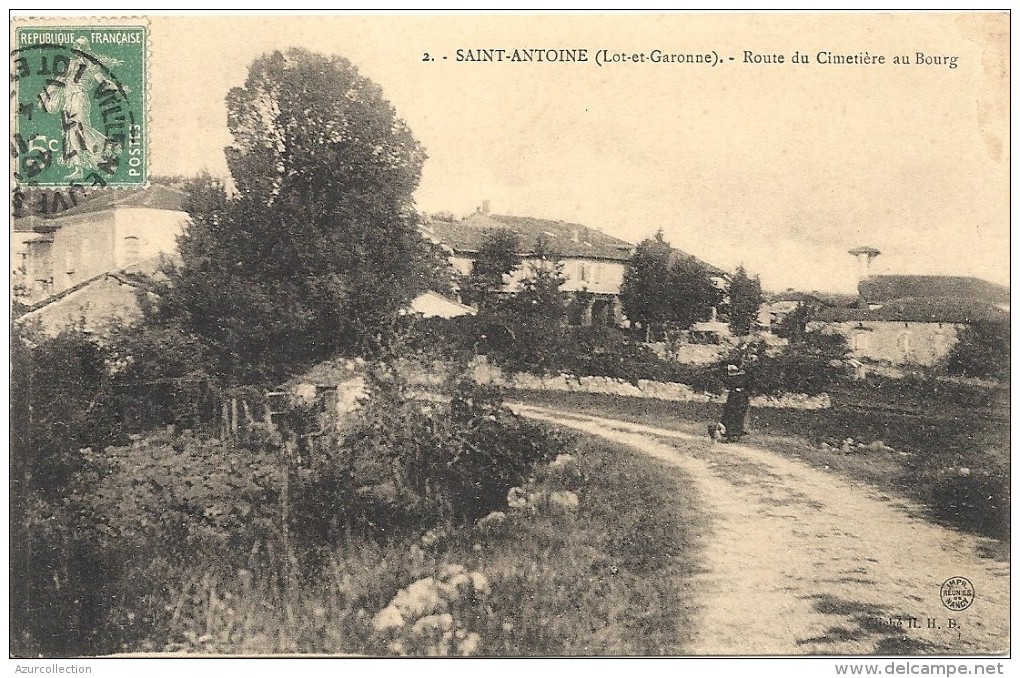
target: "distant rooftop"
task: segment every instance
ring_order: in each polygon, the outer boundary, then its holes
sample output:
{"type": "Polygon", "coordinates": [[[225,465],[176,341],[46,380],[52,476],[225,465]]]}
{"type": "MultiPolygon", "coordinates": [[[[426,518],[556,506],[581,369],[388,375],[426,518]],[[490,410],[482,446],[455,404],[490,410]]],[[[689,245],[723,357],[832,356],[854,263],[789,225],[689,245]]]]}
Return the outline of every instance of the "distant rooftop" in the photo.
{"type": "Polygon", "coordinates": [[[14,231],[59,227],[57,223],[48,224],[45,222],[57,222],[63,218],[118,208],[146,208],[173,211],[183,211],[187,195],[182,191],[159,184],[154,184],[146,188],[130,190],[114,189],[100,192],[69,209],[47,214],[34,214],[14,219],[14,231]]]}
{"type": "Polygon", "coordinates": [[[520,238],[521,255],[533,254],[537,239],[543,238],[552,252],[561,257],[604,259],[627,261],[635,245],[581,224],[528,217],[477,213],[459,221],[432,220],[427,224],[426,235],[459,253],[470,254],[477,253],[484,242],[488,232],[503,229],[516,233],[520,238]]]}
{"type": "Polygon", "coordinates": [[[903,322],[924,322],[965,324],[981,321],[1008,321],[1011,313],[1000,306],[953,297],[928,297],[926,298],[905,298],[890,301],[875,309],[863,309],[840,307],[823,307],[815,313],[814,320],[826,322],[888,321],[903,322]]]}
{"type": "Polygon", "coordinates": [[[1010,288],[975,277],[931,275],[875,275],[862,279],[858,286],[859,293],[868,303],[877,304],[902,299],[953,298],[963,301],[979,302],[994,305],[1008,305],[1010,301],[1010,288]]]}
{"type": "MultiPolygon", "coordinates": [[[[432,219],[425,228],[427,236],[461,254],[470,255],[477,253],[489,232],[502,229],[512,231],[520,237],[520,255],[527,256],[534,253],[535,243],[542,237],[557,256],[571,258],[586,258],[624,262],[629,260],[635,248],[633,244],[584,225],[570,222],[518,216],[491,214],[479,211],[461,220],[432,219]]],[[[694,260],[711,274],[719,276],[727,275],[725,271],[677,248],[671,248],[674,259],[694,260]]]]}

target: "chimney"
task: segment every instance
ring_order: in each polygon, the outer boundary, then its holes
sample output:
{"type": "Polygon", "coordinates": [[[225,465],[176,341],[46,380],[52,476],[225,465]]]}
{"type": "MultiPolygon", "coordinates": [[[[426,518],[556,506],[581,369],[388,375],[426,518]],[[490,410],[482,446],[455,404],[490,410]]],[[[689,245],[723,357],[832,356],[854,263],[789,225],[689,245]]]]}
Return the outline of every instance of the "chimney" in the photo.
{"type": "Polygon", "coordinates": [[[580,233],[579,229],[575,227],[572,231],[572,242],[576,244],[580,244],[580,233]]]}
{"type": "Polygon", "coordinates": [[[482,214],[488,215],[490,213],[491,201],[487,199],[483,200],[479,211],[482,214]]]}

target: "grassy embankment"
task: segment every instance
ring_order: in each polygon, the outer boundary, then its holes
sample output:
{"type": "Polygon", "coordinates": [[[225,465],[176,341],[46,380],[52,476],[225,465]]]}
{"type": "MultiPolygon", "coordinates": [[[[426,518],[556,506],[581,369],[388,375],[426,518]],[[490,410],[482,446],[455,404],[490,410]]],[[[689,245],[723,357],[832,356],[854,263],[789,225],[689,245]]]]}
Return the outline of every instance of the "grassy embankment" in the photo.
{"type": "Polygon", "coordinates": [[[386,640],[372,629],[372,617],[402,588],[423,577],[435,576],[445,565],[456,564],[485,575],[492,589],[489,595],[454,611],[460,627],[481,637],[475,654],[493,656],[608,655],[683,654],[696,602],[689,581],[697,566],[698,536],[703,530],[690,486],[676,470],[606,441],[582,437],[577,444],[577,472],[567,481],[541,472],[532,490],[553,490],[566,484],[579,495],[579,509],[575,513],[546,510],[511,511],[499,527],[471,527],[427,543],[399,541],[384,545],[364,544],[331,553],[318,576],[298,581],[274,572],[246,571],[215,575],[200,562],[182,580],[190,582],[177,595],[166,636],[146,644],[149,650],[165,648],[188,652],[265,653],[390,654],[386,640]]]}

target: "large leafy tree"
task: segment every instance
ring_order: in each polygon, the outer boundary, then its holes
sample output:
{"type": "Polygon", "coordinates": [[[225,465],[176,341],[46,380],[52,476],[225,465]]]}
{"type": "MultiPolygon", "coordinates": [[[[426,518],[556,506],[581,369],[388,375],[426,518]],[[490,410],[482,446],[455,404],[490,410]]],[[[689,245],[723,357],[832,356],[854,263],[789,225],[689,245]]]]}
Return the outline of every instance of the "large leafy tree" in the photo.
{"type": "Polygon", "coordinates": [[[631,321],[639,323],[645,330],[647,340],[653,328],[669,322],[685,327],[708,317],[712,307],[719,302],[719,294],[704,266],[694,258],[680,255],[666,242],[660,229],[654,237],[639,243],[625,270],[620,296],[624,312],[631,321]]]}
{"type": "Polygon", "coordinates": [[[985,320],[970,323],[958,333],[958,341],[953,347],[947,359],[947,367],[950,374],[974,377],[981,377],[1008,380],[1010,375],[1010,326],[1008,322],[985,320]]]}
{"type": "Polygon", "coordinates": [[[763,301],[761,284],[758,276],[751,277],[741,264],[734,274],[729,287],[729,325],[734,334],[741,336],[748,335],[755,326],[759,309],[763,301]]]}
{"type": "Polygon", "coordinates": [[[412,198],[426,154],[375,83],[366,78],[346,59],[294,49],[265,55],[252,63],[245,86],[231,90],[227,98],[228,124],[235,142],[226,151],[234,190],[207,177],[192,184],[189,211],[193,224],[179,242],[181,262],[172,268],[160,312],[206,340],[223,376],[229,381],[255,383],[279,379],[303,365],[334,355],[364,352],[384,341],[397,313],[416,293],[431,287],[447,287],[439,257],[418,234],[412,198]]]}

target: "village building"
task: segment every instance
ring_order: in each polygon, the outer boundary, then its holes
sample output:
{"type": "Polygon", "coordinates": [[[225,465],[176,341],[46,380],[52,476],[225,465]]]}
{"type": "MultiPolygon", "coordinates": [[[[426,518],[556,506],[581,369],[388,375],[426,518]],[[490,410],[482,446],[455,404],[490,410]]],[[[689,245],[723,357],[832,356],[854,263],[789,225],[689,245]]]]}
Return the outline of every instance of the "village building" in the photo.
{"type": "MultiPolygon", "coordinates": [[[[564,283],[562,287],[578,303],[572,304],[568,321],[574,325],[593,325],[616,326],[626,322],[619,296],[627,263],[635,248],[633,244],[582,224],[531,217],[491,214],[488,200],[472,214],[462,219],[447,216],[434,216],[427,220],[422,230],[424,235],[447,252],[451,264],[458,274],[467,276],[488,234],[494,231],[507,230],[518,235],[522,265],[509,276],[506,286],[508,290],[515,289],[537,261],[536,244],[541,240],[545,248],[563,264],[564,283]]],[[[725,272],[699,260],[717,285],[725,285],[725,272]]],[[[674,250],[674,257],[695,258],[685,252],[674,250]]]]}
{"type": "Polygon", "coordinates": [[[974,277],[934,275],[869,275],[869,264],[880,253],[872,248],[858,248],[849,252],[860,259],[866,258],[858,288],[859,296],[855,304],[847,306],[820,306],[816,310],[809,328],[846,336],[853,357],[874,362],[898,365],[932,366],[946,358],[956,342],[959,331],[969,324],[985,321],[1008,322],[1010,313],[1009,288],[974,277]]]}
{"type": "Polygon", "coordinates": [[[537,262],[535,247],[539,240],[562,262],[565,281],[562,289],[577,298],[583,297],[585,302],[571,319],[573,324],[617,325],[623,318],[619,297],[625,266],[634,248],[633,244],[580,224],[536,218],[491,214],[487,200],[476,212],[461,220],[449,217],[428,219],[422,233],[446,251],[453,269],[460,275],[467,275],[488,234],[494,231],[507,230],[518,235],[522,264],[509,277],[506,288],[514,289],[529,272],[529,262],[537,262]]]}
{"type": "Polygon", "coordinates": [[[112,320],[127,321],[140,317],[137,295],[145,276],[157,272],[161,257],[176,253],[176,240],[188,223],[188,214],[182,209],[186,197],[183,192],[161,185],[153,185],[145,189],[113,191],[49,217],[34,215],[13,219],[11,286],[16,300],[23,307],[19,322],[37,319],[46,331],[55,334],[68,325],[77,325],[94,331],[112,320]]]}

